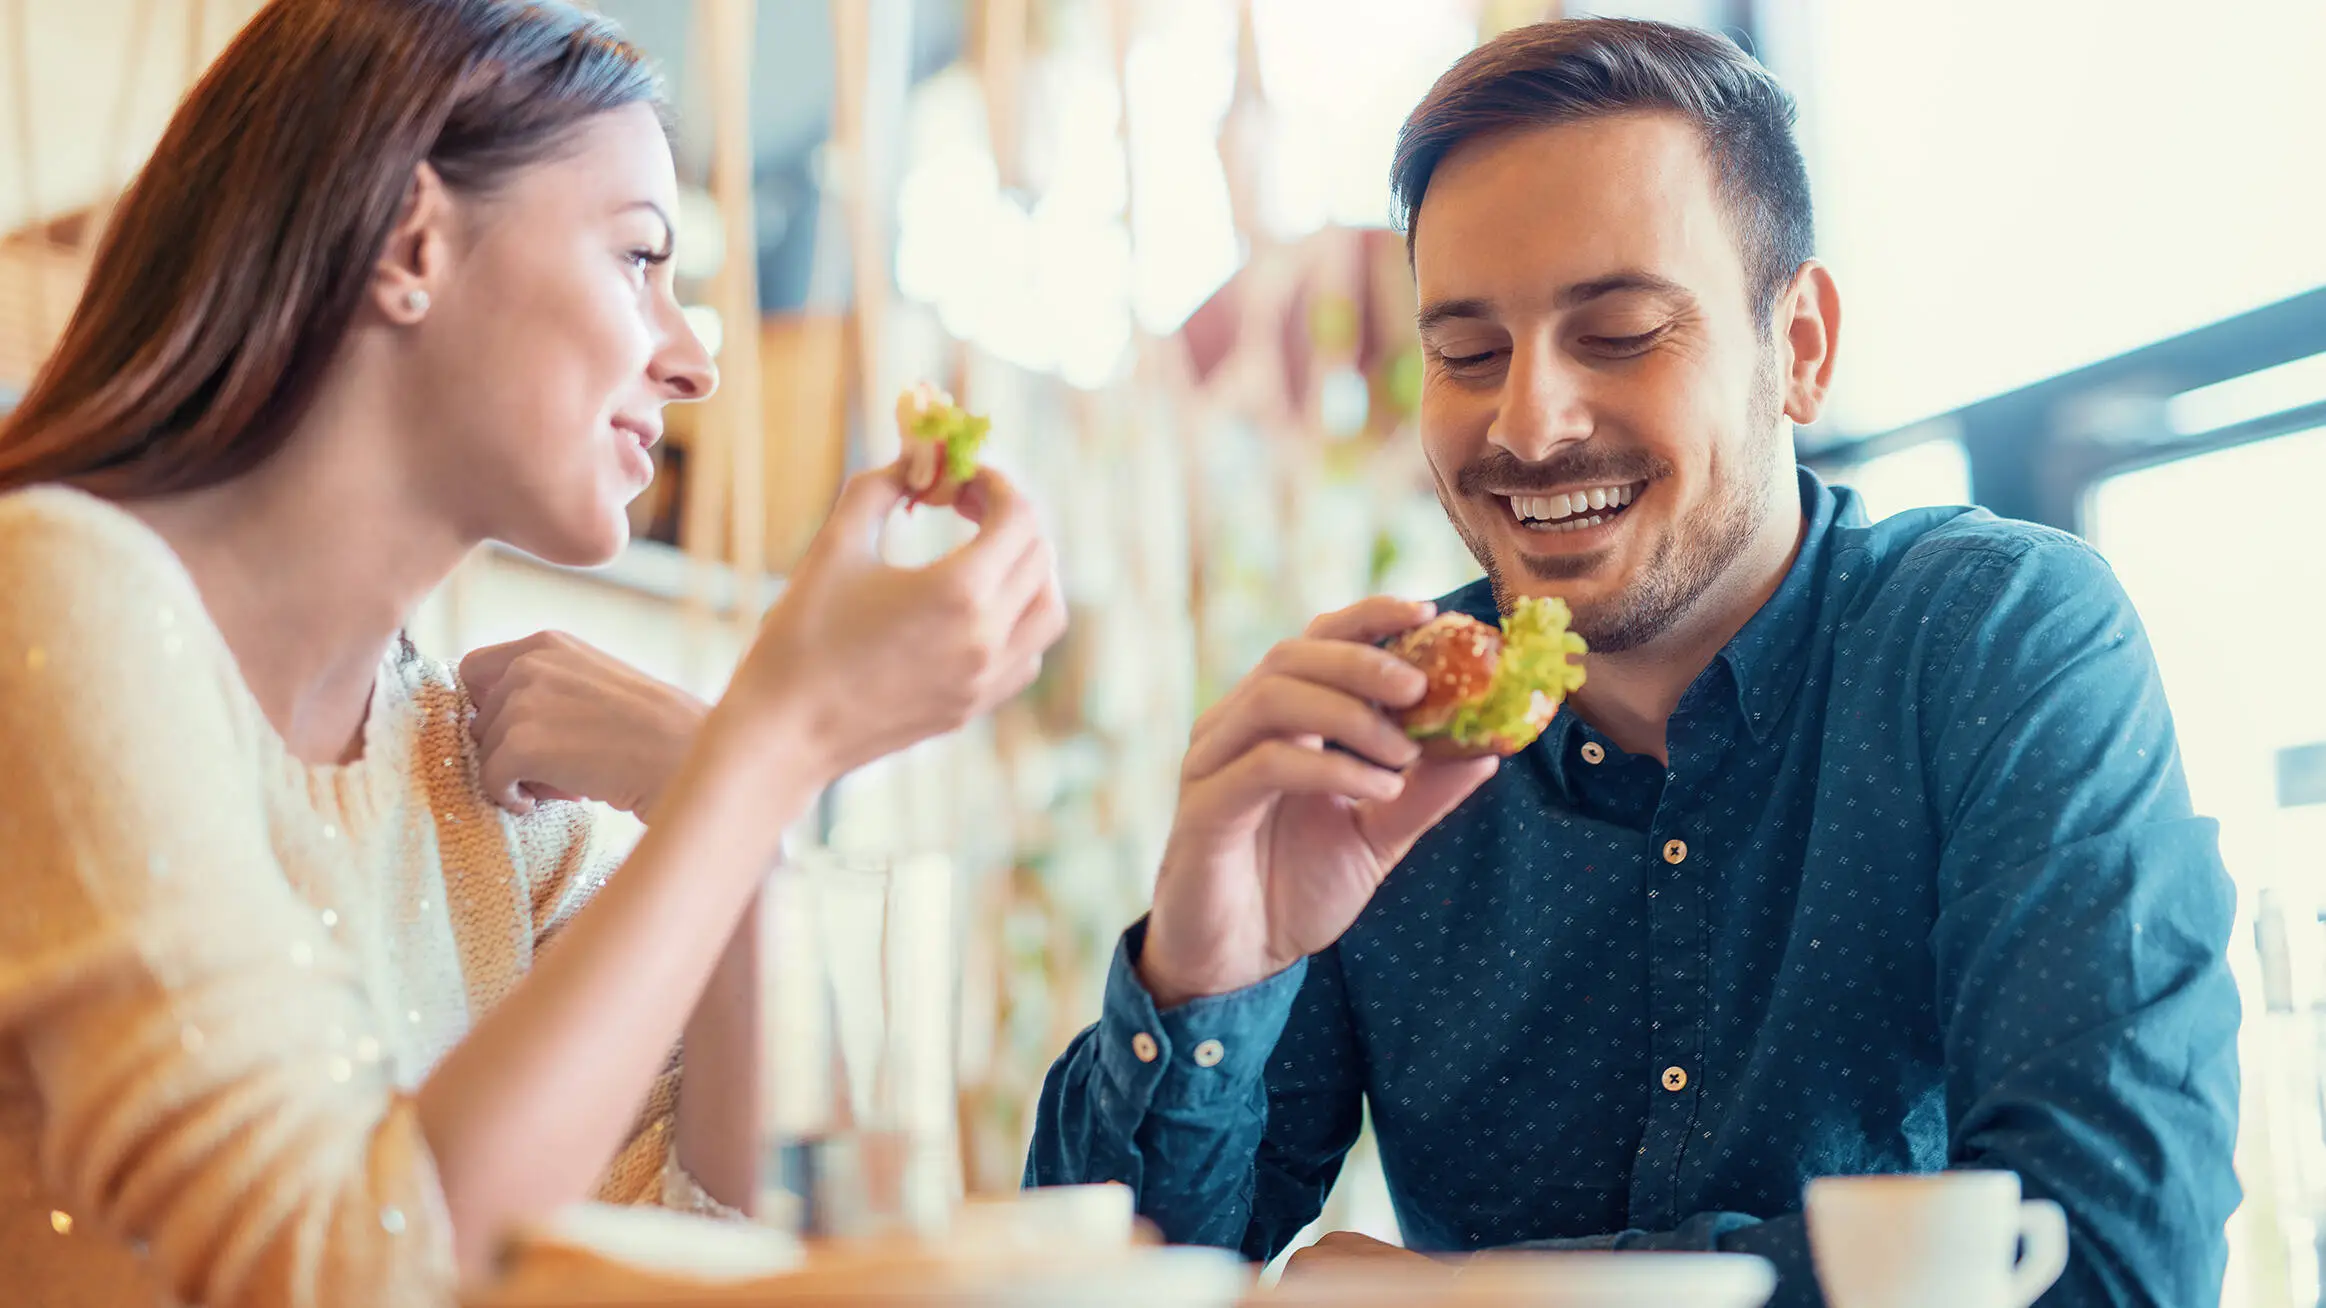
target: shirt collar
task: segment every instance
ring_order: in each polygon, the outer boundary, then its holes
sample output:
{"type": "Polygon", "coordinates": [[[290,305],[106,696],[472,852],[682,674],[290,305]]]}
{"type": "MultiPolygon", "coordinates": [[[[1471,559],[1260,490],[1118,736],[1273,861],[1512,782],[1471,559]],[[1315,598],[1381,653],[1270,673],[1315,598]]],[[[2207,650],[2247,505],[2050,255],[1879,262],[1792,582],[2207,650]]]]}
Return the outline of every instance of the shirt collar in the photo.
{"type": "MultiPolygon", "coordinates": [[[[1828,487],[1813,471],[1797,467],[1800,506],[1805,525],[1798,552],[1778,588],[1721,652],[1717,660],[1726,663],[1736,693],[1738,714],[1755,743],[1763,743],[1782,719],[1802,681],[1835,558],[1835,529],[1865,524],[1865,513],[1857,494],[1846,487],[1828,487]]],[[[1546,757],[1555,777],[1564,782],[1564,763],[1580,721],[1572,711],[1561,711],[1529,753],[1546,757]]],[[[1441,599],[1440,610],[1462,612],[1490,624],[1501,618],[1489,584],[1481,579],[1441,599]]]]}
{"type": "Polygon", "coordinates": [[[1774,593],[1722,650],[1718,658],[1728,666],[1742,722],[1755,743],[1763,743],[1786,713],[1806,671],[1806,657],[1813,644],[1836,561],[1836,529],[1865,524],[1863,505],[1852,489],[1827,487],[1812,470],[1797,468],[1800,504],[1805,526],[1796,556],[1774,593]]]}

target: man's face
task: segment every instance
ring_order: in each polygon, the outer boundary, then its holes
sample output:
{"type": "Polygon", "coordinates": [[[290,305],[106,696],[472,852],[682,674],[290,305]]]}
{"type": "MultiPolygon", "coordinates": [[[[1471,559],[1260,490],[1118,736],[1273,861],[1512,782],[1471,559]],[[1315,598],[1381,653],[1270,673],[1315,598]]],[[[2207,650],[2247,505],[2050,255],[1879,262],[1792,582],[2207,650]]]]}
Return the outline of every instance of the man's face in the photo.
{"type": "Polygon", "coordinates": [[[1750,303],[1749,274],[1696,128],[1675,114],[1629,114],[1485,137],[1458,148],[1436,168],[1416,218],[1414,255],[1426,372],[1419,426],[1441,501],[1506,607],[1517,594],[1560,596],[1573,608],[1576,629],[1601,653],[1641,647],[1681,620],[1779,510],[1789,489],[1790,443],[1780,404],[1780,341],[1750,303]]]}

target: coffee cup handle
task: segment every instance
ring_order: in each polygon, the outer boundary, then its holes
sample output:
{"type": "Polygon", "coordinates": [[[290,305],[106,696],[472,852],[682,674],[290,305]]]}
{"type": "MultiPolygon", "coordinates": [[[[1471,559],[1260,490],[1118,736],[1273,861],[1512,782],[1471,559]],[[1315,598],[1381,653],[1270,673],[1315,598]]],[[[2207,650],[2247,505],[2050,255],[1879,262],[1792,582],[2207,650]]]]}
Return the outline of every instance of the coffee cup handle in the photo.
{"type": "Polygon", "coordinates": [[[2068,1256],[2069,1236],[2067,1221],[2060,1205],[2050,1200],[2032,1199],[2021,1202],[2020,1233],[2025,1249],[2012,1275],[2009,1303],[2012,1308],[2027,1308],[2056,1281],[2065,1270],[2068,1256]]]}

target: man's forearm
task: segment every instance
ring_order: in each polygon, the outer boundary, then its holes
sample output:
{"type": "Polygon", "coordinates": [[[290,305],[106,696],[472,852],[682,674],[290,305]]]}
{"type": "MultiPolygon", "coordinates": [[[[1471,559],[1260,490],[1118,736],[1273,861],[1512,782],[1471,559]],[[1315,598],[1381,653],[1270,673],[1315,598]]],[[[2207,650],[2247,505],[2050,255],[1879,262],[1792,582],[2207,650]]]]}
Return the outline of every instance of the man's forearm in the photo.
{"type": "Polygon", "coordinates": [[[1162,1116],[1151,1110],[1132,1115],[1133,1093],[1109,1083],[1096,1049],[1102,1030],[1095,1027],[1079,1036],[1046,1079],[1025,1175],[1027,1186],[1118,1183],[1133,1189],[1139,1214],[1155,1224],[1169,1242],[1241,1249],[1246,1239],[1254,1190],[1252,1175],[1261,1135],[1261,1116],[1244,1105],[1226,1103],[1162,1116]]]}
{"type": "Polygon", "coordinates": [[[1025,1176],[1029,1186],[1113,1182],[1132,1187],[1140,1211],[1173,1242],[1215,1245],[1263,1257],[1313,1219],[1361,1119],[1356,1086],[1272,1101],[1263,1077],[1306,972],[1306,964],[1243,991],[1159,1011],[1136,975],[1141,928],[1127,932],[1110,972],[1102,1021],[1079,1035],[1051,1071],[1044,1088],[1025,1176]]]}

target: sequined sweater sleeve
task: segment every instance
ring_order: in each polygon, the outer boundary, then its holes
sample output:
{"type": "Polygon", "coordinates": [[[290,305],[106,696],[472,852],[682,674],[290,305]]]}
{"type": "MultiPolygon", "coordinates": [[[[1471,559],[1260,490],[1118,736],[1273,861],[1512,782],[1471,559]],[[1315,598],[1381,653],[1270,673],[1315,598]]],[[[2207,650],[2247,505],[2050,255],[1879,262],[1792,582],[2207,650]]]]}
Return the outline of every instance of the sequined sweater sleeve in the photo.
{"type": "Polygon", "coordinates": [[[449,1221],[415,1109],[382,1062],[336,1052],[321,1032],[363,1030],[369,1019],[359,965],[291,887],[264,821],[267,773],[234,664],[182,569],[120,513],[72,508],[34,492],[0,499],[0,846],[6,853],[6,911],[0,913],[0,1050],[19,1062],[39,1099],[39,1180],[85,1230],[144,1246],[155,1274],[181,1300],[222,1308],[446,1304],[455,1284],[449,1221]]]}
{"type": "MultiPolygon", "coordinates": [[[[592,809],[578,803],[548,802],[517,824],[517,857],[530,870],[537,948],[550,948],[559,929],[597,893],[618,867],[626,850],[606,848],[593,839],[592,809]]],[[[634,1131],[610,1164],[596,1194],[600,1201],[628,1205],[656,1205],[726,1219],[739,1219],[743,1214],[718,1202],[678,1163],[676,1113],[684,1063],[677,1049],[652,1085],[634,1131]]]]}

